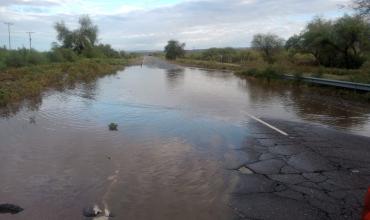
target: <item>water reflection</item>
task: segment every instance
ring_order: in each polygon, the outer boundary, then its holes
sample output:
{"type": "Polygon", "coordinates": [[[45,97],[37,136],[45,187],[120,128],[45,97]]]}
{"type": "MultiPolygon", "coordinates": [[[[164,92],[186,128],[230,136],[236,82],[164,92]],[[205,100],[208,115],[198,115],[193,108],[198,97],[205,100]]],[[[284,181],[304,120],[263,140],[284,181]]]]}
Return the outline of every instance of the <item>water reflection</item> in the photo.
{"type": "Polygon", "coordinates": [[[175,88],[178,86],[179,86],[184,83],[185,74],[185,70],[182,68],[176,68],[174,69],[167,69],[166,72],[166,77],[168,84],[171,88],[175,88]]]}
{"type": "Polygon", "coordinates": [[[17,103],[13,103],[9,104],[5,107],[0,108],[0,117],[3,118],[7,118],[11,117],[15,115],[22,109],[26,110],[27,111],[37,111],[40,107],[42,104],[42,95],[25,100],[22,102],[17,103]]]}
{"type": "Polygon", "coordinates": [[[350,129],[356,126],[359,130],[369,123],[370,105],[367,103],[362,103],[341,99],[334,96],[329,96],[333,89],[327,88],[309,87],[296,84],[289,84],[277,81],[269,81],[258,79],[243,79],[238,82],[238,87],[244,90],[248,96],[250,103],[255,106],[264,107],[273,103],[276,105],[281,105],[282,109],[289,111],[297,115],[299,119],[320,123],[342,129],[350,129]],[[328,96],[324,94],[328,92],[328,96]]]}
{"type": "Polygon", "coordinates": [[[84,207],[95,204],[104,207],[104,203],[120,219],[233,219],[228,204],[229,187],[232,180],[227,169],[244,159],[245,155],[232,150],[242,147],[252,132],[246,112],[263,117],[273,117],[284,120],[316,122],[333,127],[345,128],[359,134],[370,135],[369,105],[340,100],[323,95],[314,88],[301,87],[277,82],[238,78],[230,73],[177,67],[161,62],[159,66],[152,60],[147,60],[149,65],[129,67],[113,76],[106,76],[94,82],[84,83],[58,91],[50,91],[33,101],[24,102],[25,107],[3,109],[4,113],[0,119],[0,177],[0,199],[21,204],[26,210],[13,219],[40,219],[41,212],[43,219],[79,219],[84,207]],[[119,125],[118,131],[110,132],[107,125],[113,122],[119,125]],[[29,123],[32,117],[36,123],[29,123]]]}
{"type": "MultiPolygon", "coordinates": [[[[325,94],[330,93],[331,89],[301,86],[277,81],[269,81],[254,79],[245,79],[239,78],[228,72],[219,71],[201,70],[194,68],[182,68],[162,61],[158,63],[150,59],[144,60],[145,68],[130,68],[136,73],[132,75],[127,73],[119,77],[107,77],[102,80],[70,84],[55,90],[63,95],[57,96],[59,102],[64,103],[74,96],[80,97],[85,109],[92,105],[93,101],[101,102],[98,96],[109,92],[103,99],[113,101],[120,92],[126,95],[122,97],[131,100],[142,101],[143,104],[158,105],[164,104],[170,107],[186,106],[188,108],[208,114],[217,112],[222,113],[222,117],[229,116],[239,118],[237,108],[245,110],[259,116],[265,116],[288,120],[299,120],[315,122],[341,129],[345,129],[364,134],[370,129],[370,104],[339,99],[325,94]],[[160,80],[161,76],[165,76],[165,90],[160,80]]],[[[7,118],[15,116],[19,110],[36,111],[44,104],[41,96],[17,104],[13,104],[0,109],[0,117],[7,118]]],[[[44,93],[44,97],[48,97],[53,91],[44,93]]],[[[240,114],[239,120],[244,117],[240,114]]]]}

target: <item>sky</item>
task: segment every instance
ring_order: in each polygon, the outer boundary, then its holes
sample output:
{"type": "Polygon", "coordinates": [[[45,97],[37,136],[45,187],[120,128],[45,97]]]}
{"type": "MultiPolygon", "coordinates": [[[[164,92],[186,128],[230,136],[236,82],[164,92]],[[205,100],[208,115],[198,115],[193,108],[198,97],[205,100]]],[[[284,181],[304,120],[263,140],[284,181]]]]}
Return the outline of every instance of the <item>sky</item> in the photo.
{"type": "Polygon", "coordinates": [[[11,22],[11,38],[12,48],[16,48],[29,45],[28,31],[36,32],[32,35],[33,48],[44,51],[50,49],[51,43],[56,41],[56,33],[53,27],[54,23],[62,20],[72,29],[77,27],[77,22],[80,15],[89,15],[99,27],[99,42],[111,44],[115,49],[130,51],[143,50],[162,50],[168,40],[175,39],[186,43],[186,49],[201,49],[213,47],[248,47],[255,33],[274,33],[286,39],[293,35],[302,31],[307,23],[316,16],[332,19],[351,12],[341,6],[349,4],[350,0],[0,0],[0,46],[8,44],[8,28],[3,22],[11,22]]]}

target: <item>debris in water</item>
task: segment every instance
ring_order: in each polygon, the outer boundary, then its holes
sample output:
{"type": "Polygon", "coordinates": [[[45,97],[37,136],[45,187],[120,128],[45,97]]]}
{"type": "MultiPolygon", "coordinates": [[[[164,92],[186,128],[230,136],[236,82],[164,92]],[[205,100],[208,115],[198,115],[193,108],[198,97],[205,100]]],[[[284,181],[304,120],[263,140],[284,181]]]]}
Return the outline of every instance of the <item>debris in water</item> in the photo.
{"type": "Polygon", "coordinates": [[[86,217],[96,217],[103,212],[102,211],[96,204],[94,207],[88,207],[83,209],[83,215],[86,217]]]}
{"type": "Polygon", "coordinates": [[[118,124],[114,123],[110,123],[109,126],[108,125],[110,131],[117,131],[118,129],[118,124]]]}
{"type": "Polygon", "coordinates": [[[104,209],[104,213],[96,204],[94,207],[90,207],[86,208],[83,209],[83,216],[84,216],[88,218],[92,218],[92,220],[107,220],[115,216],[107,209],[104,209]]]}
{"type": "Polygon", "coordinates": [[[253,171],[248,168],[244,166],[241,167],[237,170],[243,174],[253,174],[253,171]]]}
{"type": "Polygon", "coordinates": [[[16,214],[23,211],[24,209],[16,205],[10,204],[0,204],[0,213],[5,214],[9,213],[10,214],[16,214]]]}
{"type": "Polygon", "coordinates": [[[29,116],[29,123],[31,124],[35,124],[36,122],[35,116],[31,116],[30,118],[29,116]]]}

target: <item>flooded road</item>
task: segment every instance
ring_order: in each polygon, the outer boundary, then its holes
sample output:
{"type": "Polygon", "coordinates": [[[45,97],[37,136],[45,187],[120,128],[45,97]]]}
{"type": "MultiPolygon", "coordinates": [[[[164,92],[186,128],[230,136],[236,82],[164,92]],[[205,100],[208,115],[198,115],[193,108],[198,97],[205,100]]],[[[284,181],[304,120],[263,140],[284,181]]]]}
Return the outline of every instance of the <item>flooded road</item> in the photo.
{"type": "Polygon", "coordinates": [[[0,219],[83,219],[82,210],[87,207],[96,205],[111,212],[115,219],[232,219],[240,217],[231,204],[230,197],[240,178],[229,171],[237,166],[242,154],[235,150],[244,146],[249,136],[256,133],[254,126],[256,122],[251,116],[301,123],[312,123],[344,132],[364,136],[370,136],[370,105],[349,102],[323,96],[312,88],[305,89],[273,83],[241,79],[228,72],[212,71],[174,66],[146,56],[143,66],[130,66],[114,75],[106,76],[93,83],[82,84],[62,92],[52,91],[46,93],[39,104],[32,109],[25,107],[15,113],[0,118],[0,203],[11,203],[20,205],[25,211],[15,215],[0,215],[0,219]],[[108,131],[108,125],[113,122],[118,124],[118,131],[108,131]]]}

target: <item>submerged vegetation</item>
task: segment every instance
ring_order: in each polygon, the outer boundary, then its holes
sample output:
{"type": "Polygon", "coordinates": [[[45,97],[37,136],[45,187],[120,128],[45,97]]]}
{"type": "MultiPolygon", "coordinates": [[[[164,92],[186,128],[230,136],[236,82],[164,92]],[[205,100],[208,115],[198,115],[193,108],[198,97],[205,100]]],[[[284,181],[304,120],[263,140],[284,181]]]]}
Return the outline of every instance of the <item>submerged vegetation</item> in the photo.
{"type": "Polygon", "coordinates": [[[118,124],[114,123],[110,123],[108,126],[109,130],[112,131],[117,131],[118,129],[118,124]]]}
{"type": "Polygon", "coordinates": [[[123,68],[123,66],[127,64],[127,61],[122,59],[81,59],[75,62],[58,63],[39,65],[17,68],[12,68],[0,73],[0,105],[3,106],[11,102],[20,101],[25,98],[30,98],[39,96],[41,92],[48,88],[62,88],[67,85],[71,85],[77,82],[86,82],[91,81],[100,76],[112,73],[123,68]]]}
{"type": "Polygon", "coordinates": [[[58,39],[59,43],[53,43],[51,51],[41,52],[31,49],[22,48],[15,50],[8,50],[5,48],[0,48],[0,106],[4,106],[15,101],[20,101],[26,98],[39,96],[46,88],[59,88],[80,81],[89,81],[95,79],[99,76],[111,73],[123,68],[127,63],[129,58],[134,58],[136,54],[127,54],[123,51],[117,51],[107,44],[98,44],[97,40],[98,32],[98,27],[94,25],[88,16],[82,16],[79,20],[80,27],[72,31],[67,28],[63,22],[56,23],[55,28],[58,34],[58,39]]]}

